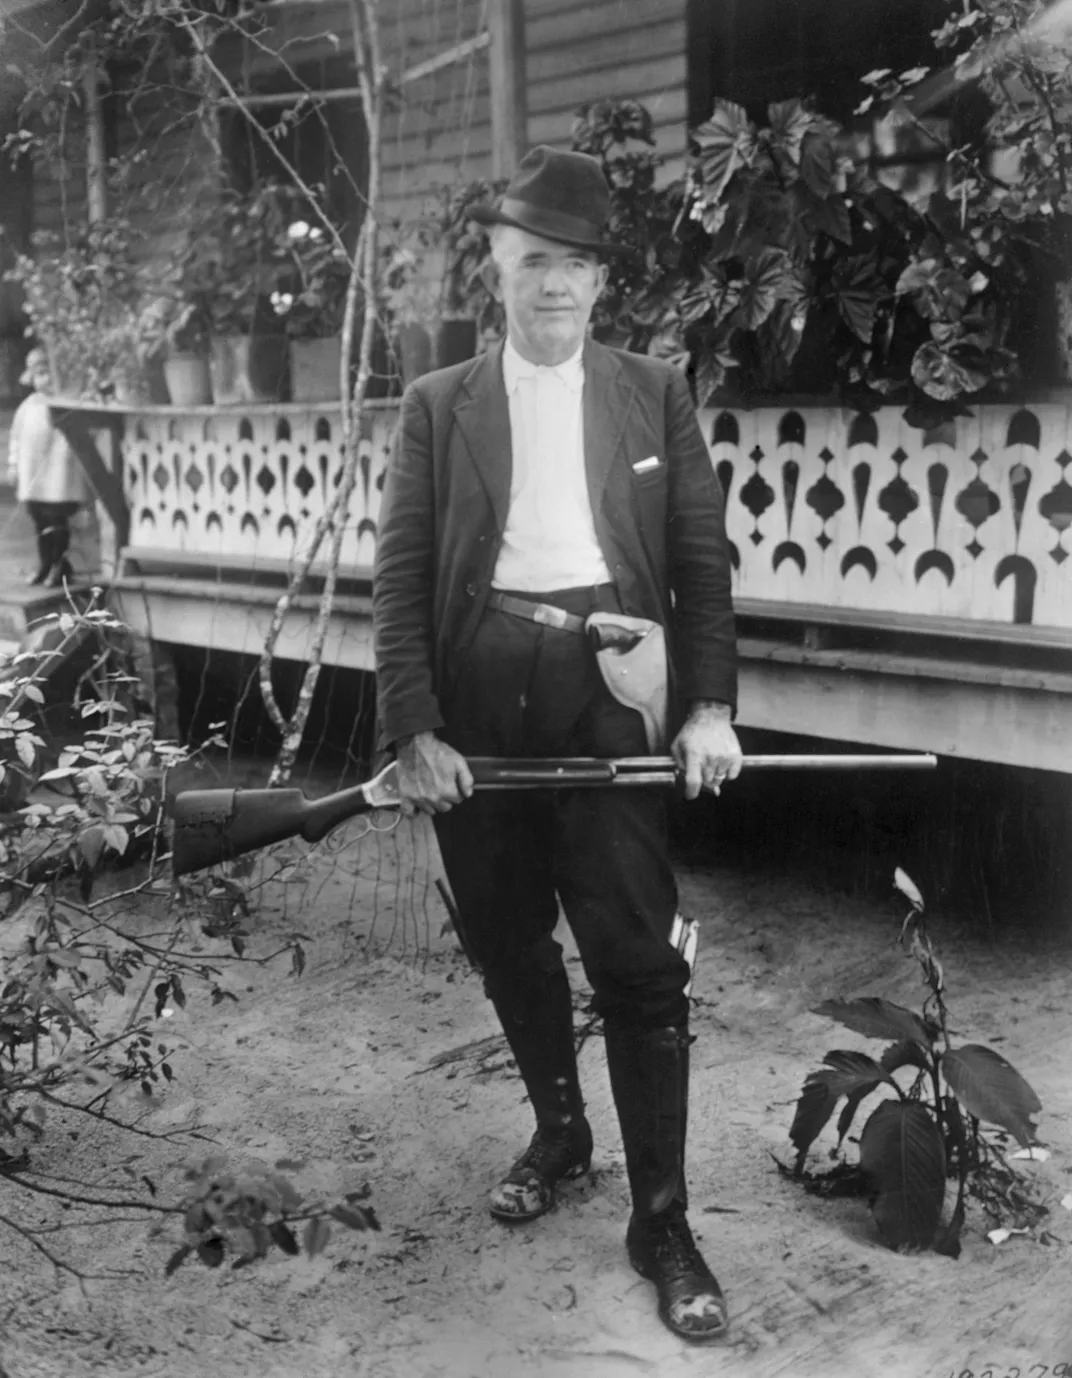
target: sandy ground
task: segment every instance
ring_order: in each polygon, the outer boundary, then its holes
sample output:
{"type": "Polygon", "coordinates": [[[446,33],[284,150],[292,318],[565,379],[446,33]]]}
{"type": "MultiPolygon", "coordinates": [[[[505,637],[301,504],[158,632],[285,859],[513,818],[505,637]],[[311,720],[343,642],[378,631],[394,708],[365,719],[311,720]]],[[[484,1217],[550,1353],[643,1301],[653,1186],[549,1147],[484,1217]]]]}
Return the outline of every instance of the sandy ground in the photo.
{"type": "MultiPolygon", "coordinates": [[[[0,1369],[5,1378],[80,1378],[84,1375],[270,1375],[274,1378],[619,1378],[697,1375],[945,1378],[968,1373],[1044,1378],[1072,1360],[1072,1214],[1057,1203],[1072,1189],[1072,1016],[1068,1001],[1069,942],[1014,933],[997,942],[937,928],[957,1035],[996,1045],[1033,1083],[1045,1106],[1040,1128],[1052,1158],[1025,1166],[1050,1206],[1045,1238],[1018,1235],[997,1248],[984,1237],[990,1222],[973,1209],[960,1259],[895,1255],[878,1245],[865,1202],[813,1198],[780,1177],[770,1155],[789,1156],[787,1131],[803,1078],[831,1046],[874,1047],[808,1012],[826,996],[878,994],[919,1006],[919,970],[895,945],[900,903],[850,901],[784,875],[774,880],[702,866],[682,873],[684,910],[701,920],[689,1157],[694,1228],[730,1299],[732,1338],[716,1348],[688,1349],[655,1320],[652,1289],[631,1272],[622,1249],[628,1191],[598,1030],[586,1039],[579,1057],[597,1144],[592,1177],[566,1189],[553,1213],[527,1227],[502,1227],[485,1213],[485,1192],[530,1134],[530,1113],[478,982],[441,928],[444,914],[431,883],[436,859],[421,826],[406,824],[395,834],[315,851],[288,884],[264,888],[250,951],[266,954],[298,927],[312,938],[305,976],[243,962],[225,980],[241,999],[212,1006],[202,991],[158,1027],[178,1048],[175,1079],[140,1122],[158,1133],[196,1127],[210,1141],[168,1142],[101,1134],[84,1121],[52,1122],[34,1163],[106,1191],[145,1196],[138,1179],[149,1174],[165,1200],[180,1196],[182,1162],[211,1150],[301,1163],[294,1180],[306,1193],[335,1195],[370,1183],[382,1235],[336,1234],[321,1258],[271,1257],[239,1272],[188,1265],[168,1281],[162,1270],[180,1235],[177,1221],[154,1234],[144,1218],[102,1224],[0,1184],[0,1209],[28,1224],[64,1223],[50,1244],[84,1269],[107,1276],[81,1284],[56,1272],[22,1242],[0,1230],[0,1369]]],[[[585,1022],[583,973],[573,957],[579,1025],[585,1022]]]]}

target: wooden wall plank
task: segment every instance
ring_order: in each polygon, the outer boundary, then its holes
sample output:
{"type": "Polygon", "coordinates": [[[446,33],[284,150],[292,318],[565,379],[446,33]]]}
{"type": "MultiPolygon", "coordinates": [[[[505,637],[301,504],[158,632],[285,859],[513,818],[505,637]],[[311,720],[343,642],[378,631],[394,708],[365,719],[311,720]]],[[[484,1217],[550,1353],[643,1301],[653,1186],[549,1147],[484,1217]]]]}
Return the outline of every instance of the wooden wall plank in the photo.
{"type": "Polygon", "coordinates": [[[621,66],[652,62],[669,57],[683,59],[685,38],[684,24],[671,22],[652,28],[647,26],[604,36],[599,44],[573,44],[529,51],[527,66],[530,89],[542,82],[613,70],[621,66]]]}
{"type": "MultiPolygon", "coordinates": [[[[456,0],[447,7],[438,7],[390,4],[381,20],[381,48],[389,71],[394,75],[478,33],[483,0],[456,0]]],[[[252,76],[275,71],[278,65],[277,53],[282,53],[293,66],[334,58],[350,50],[350,22],[347,6],[332,4],[317,7],[316,12],[283,11],[278,20],[248,52],[246,69],[252,76]]],[[[229,54],[230,63],[237,66],[235,55],[229,54]]]]}
{"type": "Polygon", "coordinates": [[[681,91],[684,86],[685,62],[684,54],[680,53],[653,62],[641,61],[589,75],[581,82],[575,77],[532,83],[529,90],[530,111],[534,113],[573,108],[582,101],[603,98],[638,98],[652,108],[654,100],[662,99],[668,93],[681,91]]]}
{"type": "MultiPolygon", "coordinates": [[[[568,146],[573,113],[580,103],[599,97],[640,99],[654,115],[660,152],[667,158],[662,178],[679,173],[685,142],[685,0],[526,0],[528,63],[528,142],[568,146]]],[[[487,50],[401,89],[399,107],[386,113],[383,148],[385,219],[415,216],[428,208],[436,188],[491,175],[491,139],[487,50]]],[[[381,6],[384,59],[392,73],[420,61],[478,31],[482,0],[459,0],[444,7],[438,0],[383,0],[381,6]]],[[[296,66],[330,61],[334,80],[350,44],[346,0],[276,11],[271,41],[296,66]]],[[[176,126],[173,138],[162,139],[137,182],[157,204],[157,214],[147,210],[143,226],[149,238],[162,237],[176,204],[190,204],[208,164],[200,148],[191,153],[188,136],[176,126]]],[[[61,190],[48,169],[34,192],[39,223],[61,227],[61,190]]],[[[84,202],[83,173],[71,165],[65,186],[70,215],[80,215],[84,202]]],[[[271,54],[255,54],[252,69],[264,81],[278,62],[271,54]]],[[[123,140],[126,147],[134,134],[124,125],[123,140]]]]}
{"type": "Polygon", "coordinates": [[[615,0],[597,0],[575,5],[547,19],[533,18],[529,1],[529,21],[525,29],[530,54],[550,49],[563,49],[579,42],[591,42],[596,48],[616,34],[648,31],[653,33],[663,25],[677,23],[684,27],[684,0],[641,0],[623,7],[615,0]]]}

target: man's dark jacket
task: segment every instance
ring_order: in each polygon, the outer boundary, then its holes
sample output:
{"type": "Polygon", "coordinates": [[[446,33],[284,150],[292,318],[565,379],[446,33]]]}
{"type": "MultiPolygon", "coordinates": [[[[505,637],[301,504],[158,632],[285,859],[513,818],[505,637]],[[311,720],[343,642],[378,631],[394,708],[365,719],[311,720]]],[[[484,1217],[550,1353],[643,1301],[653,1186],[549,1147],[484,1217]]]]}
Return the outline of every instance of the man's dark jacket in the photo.
{"type": "MultiPolygon", "coordinates": [[[[441,708],[465,660],[487,600],[507,516],[511,482],[511,432],[500,345],[479,358],[422,377],[404,393],[394,454],[388,468],[379,522],[373,596],[381,745],[445,725],[441,708]]],[[[597,536],[625,613],[660,621],[667,629],[672,688],[682,711],[696,698],[736,703],[735,637],[731,599],[731,567],[721,491],[699,428],[684,375],[666,363],[588,342],[584,354],[583,424],[586,471],[597,536]],[[653,456],[659,464],[633,468],[653,456]]]]}

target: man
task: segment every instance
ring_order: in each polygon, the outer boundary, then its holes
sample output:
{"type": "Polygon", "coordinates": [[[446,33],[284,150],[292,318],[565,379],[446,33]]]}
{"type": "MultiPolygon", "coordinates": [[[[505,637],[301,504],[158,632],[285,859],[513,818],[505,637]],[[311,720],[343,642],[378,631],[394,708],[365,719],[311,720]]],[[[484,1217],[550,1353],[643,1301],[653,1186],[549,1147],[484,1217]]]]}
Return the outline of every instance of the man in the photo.
{"type": "Polygon", "coordinates": [[[14,415],[9,440],[9,476],[15,487],[17,501],[23,502],[37,532],[38,568],[28,578],[28,584],[60,587],[72,571],[66,556],[70,542],[69,521],[91,494],[81,466],[62,433],[53,426],[46,398],[51,382],[47,355],[42,348],[30,350],[20,382],[32,386],[34,391],[21,402],[14,415]]]}
{"type": "Polygon", "coordinates": [[[381,508],[374,594],[381,738],[397,755],[403,806],[432,814],[466,947],[480,968],[531,1100],[538,1125],[531,1144],[491,1193],[491,1213],[508,1222],[531,1220],[551,1207],[557,1182],[586,1172],[593,1146],[577,1076],[569,983],[554,932],[560,902],[577,942],[605,1029],[608,1064],[634,1203],[626,1243],[633,1267],[656,1284],[660,1317],[677,1334],[696,1342],[721,1337],[727,1326],[725,1301],[688,1231],[683,1163],[688,1084],[688,965],[668,939],[678,903],[664,836],[664,800],[650,788],[473,794],[466,757],[637,756],[649,753],[644,718],[607,691],[583,628],[586,617],[600,610],[651,619],[665,627],[680,729],[672,744],[689,799],[738,775],[742,757],[731,723],[736,690],[729,560],[720,493],[682,375],[668,365],[586,341],[587,325],[608,271],[600,256],[622,249],[602,242],[610,194],[596,159],[539,147],[525,157],[498,207],[477,207],[473,218],[490,228],[493,254],[486,281],[506,313],[507,341],[476,360],[425,376],[407,390],[381,508]]]}

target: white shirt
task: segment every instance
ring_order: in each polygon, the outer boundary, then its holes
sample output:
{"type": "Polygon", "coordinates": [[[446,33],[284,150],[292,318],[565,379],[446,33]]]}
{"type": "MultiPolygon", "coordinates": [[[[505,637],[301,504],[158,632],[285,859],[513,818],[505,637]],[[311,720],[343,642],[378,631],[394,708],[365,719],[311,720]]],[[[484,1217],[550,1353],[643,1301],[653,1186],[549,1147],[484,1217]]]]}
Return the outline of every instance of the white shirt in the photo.
{"type": "Polygon", "coordinates": [[[586,477],[582,409],[584,378],[583,347],[558,366],[537,365],[524,360],[507,340],[503,352],[503,372],[508,401],[512,444],[512,476],[509,507],[502,544],[492,579],[492,587],[535,593],[610,582],[610,575],[596,535],[586,477]]]}

